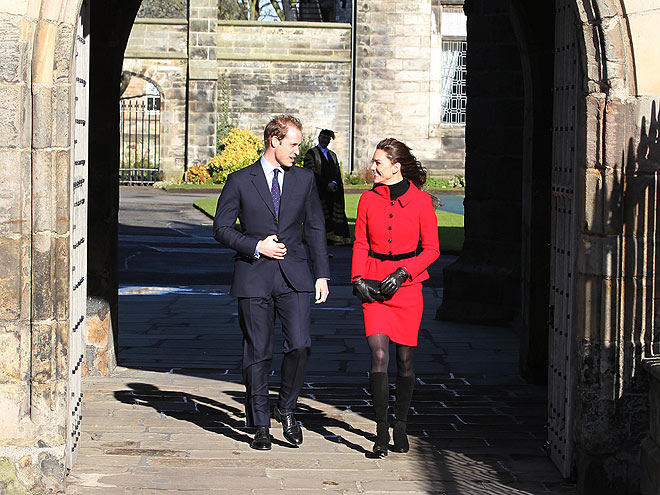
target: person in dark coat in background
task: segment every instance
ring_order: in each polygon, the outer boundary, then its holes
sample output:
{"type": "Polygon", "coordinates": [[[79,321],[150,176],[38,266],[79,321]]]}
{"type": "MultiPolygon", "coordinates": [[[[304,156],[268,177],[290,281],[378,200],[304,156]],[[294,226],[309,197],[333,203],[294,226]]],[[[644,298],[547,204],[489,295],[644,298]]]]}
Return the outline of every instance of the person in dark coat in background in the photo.
{"type": "Polygon", "coordinates": [[[377,434],[373,452],[380,457],[387,455],[389,444],[388,404],[389,398],[388,374],[389,348],[390,341],[395,342],[397,368],[393,451],[403,453],[409,450],[406,428],[407,418],[415,381],[413,358],[423,311],[422,282],[429,278],[427,269],[439,256],[437,219],[431,195],[420,190],[426,181],[427,172],[405,144],[393,138],[387,138],[378,143],[370,167],[374,175],[374,187],[362,194],[359,202],[355,230],[351,276],[355,295],[362,301],[366,337],[371,351],[370,387],[377,426],[377,434]]]}
{"type": "Polygon", "coordinates": [[[265,152],[258,161],[229,175],[218,201],[213,230],[215,239],[236,251],[231,295],[237,297],[239,321],[243,336],[243,379],[246,389],[246,426],[257,427],[251,447],[258,450],[271,450],[268,378],[271,372],[275,315],[281,319],[284,340],[279,399],[273,410],[274,419],[282,423],[283,437],[295,447],[303,442],[302,431],[294,416],[297,400],[303,385],[310,350],[311,298],[318,304],[325,302],[328,295],[329,269],[323,217],[313,174],[307,169],[292,166],[300,151],[302,124],[293,116],[280,116],[272,119],[264,130],[265,152]],[[308,245],[314,273],[313,277],[308,266],[308,251],[304,244],[308,245]],[[237,217],[240,221],[241,230],[234,229],[237,217]],[[301,237],[304,228],[305,240],[301,237]]]}
{"type": "Polygon", "coordinates": [[[303,166],[314,171],[317,187],[323,210],[326,228],[326,238],[329,245],[345,245],[352,244],[345,209],[344,190],[341,169],[337,156],[328,146],[331,140],[335,138],[334,131],[327,129],[322,129],[319,134],[317,146],[309,149],[305,155],[303,166]]]}

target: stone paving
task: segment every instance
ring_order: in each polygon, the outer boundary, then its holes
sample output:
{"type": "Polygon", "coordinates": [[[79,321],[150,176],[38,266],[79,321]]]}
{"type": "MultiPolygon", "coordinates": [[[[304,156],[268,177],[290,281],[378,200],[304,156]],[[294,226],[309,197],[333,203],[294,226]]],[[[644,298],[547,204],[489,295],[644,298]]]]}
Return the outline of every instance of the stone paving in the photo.
{"type": "MultiPolygon", "coordinates": [[[[411,452],[375,459],[369,456],[375,428],[367,390],[369,355],[362,328],[360,308],[343,278],[332,283],[329,303],[314,308],[312,358],[297,417],[303,424],[305,439],[301,448],[291,448],[284,442],[279,425],[273,421],[274,446],[270,452],[249,449],[250,431],[245,428],[240,379],[240,341],[235,300],[227,295],[228,282],[221,276],[222,284],[171,285],[167,291],[162,283],[139,286],[133,278],[120,294],[119,343],[119,366],[110,377],[87,377],[84,382],[84,407],[81,442],[76,464],[70,474],[66,494],[142,495],[174,493],[290,494],[520,494],[575,493],[574,484],[563,480],[544,452],[546,389],[526,384],[517,374],[518,338],[510,329],[440,322],[432,319],[443,295],[440,285],[424,288],[425,308],[416,360],[417,382],[409,421],[411,452]]],[[[183,209],[176,214],[181,227],[167,235],[166,228],[156,236],[145,236],[132,216],[122,219],[120,264],[128,270],[149,252],[154,257],[196,243],[231,262],[229,252],[208,242],[209,222],[200,213],[183,209]],[[203,229],[192,235],[195,223],[203,229]],[[131,251],[131,243],[143,247],[131,251]]],[[[333,247],[333,276],[346,273],[351,250],[333,247]]],[[[276,397],[279,374],[281,339],[275,345],[271,394],[276,397]]],[[[163,270],[184,273],[171,259],[163,270]]],[[[122,208],[129,211],[131,205],[122,192],[122,208]]],[[[158,203],[171,201],[171,195],[158,203]]]]}

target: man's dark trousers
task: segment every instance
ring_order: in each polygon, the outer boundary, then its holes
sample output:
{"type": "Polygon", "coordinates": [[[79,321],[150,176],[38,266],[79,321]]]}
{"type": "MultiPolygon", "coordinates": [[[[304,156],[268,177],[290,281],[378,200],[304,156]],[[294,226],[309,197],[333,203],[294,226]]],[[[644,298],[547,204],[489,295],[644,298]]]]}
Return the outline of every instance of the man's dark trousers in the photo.
{"type": "Polygon", "coordinates": [[[270,426],[270,416],[268,392],[268,377],[271,371],[275,316],[280,318],[284,339],[284,356],[281,368],[281,380],[278,407],[283,412],[294,412],[297,399],[304,383],[307,361],[310,351],[311,341],[309,333],[310,323],[310,300],[312,296],[309,292],[297,292],[290,287],[279,269],[275,275],[271,294],[266,297],[250,297],[238,298],[239,319],[243,335],[243,378],[246,389],[246,426],[270,426]]]}

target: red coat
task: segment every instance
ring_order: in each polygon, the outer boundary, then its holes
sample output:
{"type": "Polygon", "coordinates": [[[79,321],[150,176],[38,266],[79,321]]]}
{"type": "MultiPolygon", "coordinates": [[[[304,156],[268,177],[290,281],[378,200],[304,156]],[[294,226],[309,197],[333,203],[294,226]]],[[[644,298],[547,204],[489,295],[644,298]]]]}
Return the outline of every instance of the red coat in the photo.
{"type": "Polygon", "coordinates": [[[366,335],[387,334],[395,342],[406,345],[416,345],[423,306],[421,282],[429,278],[427,268],[439,255],[437,219],[430,195],[411,184],[408,190],[393,202],[389,197],[389,186],[380,186],[363,193],[358,206],[353,251],[351,279],[362,278],[381,280],[399,267],[404,267],[413,278],[404,283],[391,299],[382,303],[363,303],[366,335]],[[399,254],[412,252],[417,249],[420,238],[422,250],[417,256],[397,261],[377,259],[368,255],[369,250],[382,254],[399,254]]]}

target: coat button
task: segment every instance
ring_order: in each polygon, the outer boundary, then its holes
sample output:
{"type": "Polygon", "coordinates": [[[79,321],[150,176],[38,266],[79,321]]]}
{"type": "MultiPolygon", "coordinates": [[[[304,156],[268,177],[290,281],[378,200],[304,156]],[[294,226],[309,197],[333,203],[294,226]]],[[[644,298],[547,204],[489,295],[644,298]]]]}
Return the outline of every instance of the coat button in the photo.
{"type": "Polygon", "coordinates": [[[392,255],[392,251],[389,251],[388,254],[391,255],[392,255]]]}
{"type": "Polygon", "coordinates": [[[394,201],[391,201],[391,206],[394,206],[395,202],[394,204],[394,201]]]}
{"type": "Polygon", "coordinates": [[[392,227],[390,226],[388,226],[388,230],[392,230],[392,227]]]}
{"type": "Polygon", "coordinates": [[[392,241],[392,239],[388,239],[388,243],[391,243],[392,241]]]}
{"type": "Polygon", "coordinates": [[[392,218],[393,218],[393,214],[389,214],[389,217],[392,218]]]}

